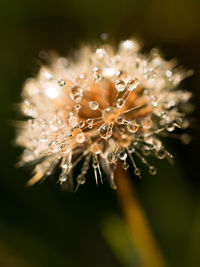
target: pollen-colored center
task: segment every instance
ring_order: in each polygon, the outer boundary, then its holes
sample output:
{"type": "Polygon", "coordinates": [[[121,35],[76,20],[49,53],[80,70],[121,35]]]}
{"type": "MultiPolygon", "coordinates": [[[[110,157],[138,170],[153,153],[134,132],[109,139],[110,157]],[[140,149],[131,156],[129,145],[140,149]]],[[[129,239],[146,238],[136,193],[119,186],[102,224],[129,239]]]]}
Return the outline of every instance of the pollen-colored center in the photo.
{"type": "Polygon", "coordinates": [[[105,109],[102,112],[102,119],[103,119],[105,123],[112,123],[116,122],[118,117],[120,113],[119,109],[118,109],[114,107],[109,107],[105,109]]]}

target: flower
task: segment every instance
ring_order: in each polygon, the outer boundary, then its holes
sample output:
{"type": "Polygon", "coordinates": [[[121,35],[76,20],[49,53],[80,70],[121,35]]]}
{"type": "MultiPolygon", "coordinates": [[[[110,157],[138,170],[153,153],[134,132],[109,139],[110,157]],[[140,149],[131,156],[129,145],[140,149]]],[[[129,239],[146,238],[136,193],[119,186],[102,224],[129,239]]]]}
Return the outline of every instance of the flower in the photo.
{"type": "Polygon", "coordinates": [[[147,161],[147,155],[153,155],[160,159],[173,157],[166,149],[160,139],[160,135],[172,132],[177,127],[187,128],[188,124],[183,108],[191,97],[191,92],[176,89],[182,79],[192,73],[176,68],[174,61],[165,61],[160,55],[158,50],[154,49],[146,56],[139,51],[140,45],[135,40],[127,40],[120,43],[117,50],[108,45],[104,45],[97,49],[85,47],[77,51],[74,59],[68,60],[64,58],[54,58],[50,66],[42,66],[37,76],[27,80],[23,90],[21,108],[26,120],[20,124],[18,136],[16,140],[17,144],[25,148],[21,160],[20,164],[35,163],[34,175],[27,184],[31,185],[52,174],[55,169],[60,168],[59,183],[64,184],[72,184],[72,174],[75,166],[82,162],[80,173],[76,179],[76,189],[87,180],[85,176],[91,163],[93,167],[96,183],[103,182],[102,170],[112,188],[116,188],[114,177],[114,171],[117,164],[121,164],[126,171],[129,166],[127,159],[133,164],[135,175],[140,177],[142,171],[136,166],[135,157],[139,158],[152,175],[156,174],[156,168],[147,161]]]}

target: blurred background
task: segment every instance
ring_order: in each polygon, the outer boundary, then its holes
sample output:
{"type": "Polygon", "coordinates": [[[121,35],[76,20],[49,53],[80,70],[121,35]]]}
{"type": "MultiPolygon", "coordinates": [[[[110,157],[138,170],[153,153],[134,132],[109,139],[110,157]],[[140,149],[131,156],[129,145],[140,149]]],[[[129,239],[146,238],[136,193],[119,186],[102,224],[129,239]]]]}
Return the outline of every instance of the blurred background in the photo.
{"type": "Polygon", "coordinates": [[[144,51],[156,46],[161,50],[167,59],[176,58],[185,68],[194,70],[194,75],[183,82],[180,87],[190,90],[194,95],[192,100],[196,107],[191,117],[191,128],[186,131],[194,137],[190,145],[183,145],[179,140],[173,139],[165,141],[169,150],[175,157],[175,164],[171,166],[167,160],[160,161],[152,159],[158,168],[158,175],[151,177],[143,170],[143,178],[140,182],[131,172],[133,185],[148,217],[150,225],[169,266],[178,267],[200,266],[200,188],[199,161],[200,145],[199,141],[200,67],[200,0],[170,0],[166,1],[154,0],[103,0],[99,1],[89,0],[72,0],[43,1],[33,0],[7,1],[1,0],[0,7],[0,82],[0,133],[1,147],[0,160],[1,164],[0,171],[0,267],[54,267],[68,266],[73,267],[92,266],[140,267],[140,260],[136,249],[130,239],[130,233],[120,209],[115,191],[111,190],[107,183],[97,189],[93,179],[88,179],[86,184],[75,194],[63,194],[56,183],[49,181],[31,188],[25,188],[24,184],[30,176],[30,170],[14,168],[21,151],[13,145],[15,130],[11,122],[21,118],[14,105],[20,101],[21,90],[25,79],[37,73],[39,67],[38,60],[40,51],[54,50],[64,57],[82,43],[89,42],[101,42],[101,33],[108,33],[108,41],[115,44],[120,40],[135,36],[144,42],[144,51]]]}

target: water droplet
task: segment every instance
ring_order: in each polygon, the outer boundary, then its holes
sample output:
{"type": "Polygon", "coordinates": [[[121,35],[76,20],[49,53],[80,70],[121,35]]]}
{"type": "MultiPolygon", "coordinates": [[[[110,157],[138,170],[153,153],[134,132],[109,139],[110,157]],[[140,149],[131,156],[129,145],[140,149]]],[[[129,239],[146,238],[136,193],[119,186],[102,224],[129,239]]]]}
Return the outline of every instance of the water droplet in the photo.
{"type": "Polygon", "coordinates": [[[94,167],[92,168],[97,168],[98,166],[98,162],[97,161],[93,161],[92,166],[94,167]]]}
{"type": "Polygon", "coordinates": [[[134,174],[138,176],[140,176],[141,172],[142,171],[138,168],[135,168],[134,170],[134,174]]]}
{"type": "Polygon", "coordinates": [[[60,148],[62,149],[60,150],[64,153],[66,153],[70,152],[70,146],[66,144],[62,144],[60,148]]]}
{"type": "Polygon", "coordinates": [[[151,175],[155,175],[157,172],[156,168],[154,166],[150,166],[149,168],[149,172],[151,175]]]}
{"type": "Polygon", "coordinates": [[[129,165],[125,160],[122,164],[122,168],[125,170],[127,170],[129,167],[129,165]]]}
{"type": "Polygon", "coordinates": [[[84,177],[82,174],[80,174],[76,177],[78,178],[76,179],[78,184],[84,184],[86,181],[85,175],[84,177]]]}
{"type": "Polygon", "coordinates": [[[121,150],[118,154],[119,159],[121,160],[125,160],[127,157],[127,153],[126,152],[122,150],[122,152],[121,150]]]}
{"type": "Polygon", "coordinates": [[[81,73],[79,77],[82,81],[83,80],[87,77],[86,76],[83,72],[82,75],[81,73]]]}
{"type": "Polygon", "coordinates": [[[115,82],[115,86],[118,92],[121,92],[125,90],[125,82],[122,80],[118,80],[115,82]]]}
{"type": "Polygon", "coordinates": [[[135,149],[133,145],[131,145],[128,147],[128,151],[131,153],[135,152],[135,149]]]}
{"type": "Polygon", "coordinates": [[[110,124],[104,124],[100,126],[98,130],[100,135],[103,139],[107,139],[111,137],[113,132],[112,131],[112,127],[111,129],[110,124]]]}
{"type": "Polygon", "coordinates": [[[59,145],[55,142],[57,141],[51,141],[49,144],[49,149],[51,152],[55,152],[58,151],[59,147],[59,145]]]}
{"type": "Polygon", "coordinates": [[[58,81],[58,85],[62,87],[66,85],[66,82],[62,79],[58,81]]]}
{"type": "Polygon", "coordinates": [[[167,128],[168,133],[169,132],[173,132],[175,128],[174,124],[172,123],[168,125],[167,128]]]}
{"type": "Polygon", "coordinates": [[[166,77],[170,78],[172,75],[172,71],[168,70],[165,72],[166,77]]]}
{"type": "Polygon", "coordinates": [[[89,108],[92,110],[97,110],[99,107],[99,103],[96,101],[90,101],[89,104],[89,108]]]}
{"type": "Polygon", "coordinates": [[[136,133],[138,131],[139,127],[140,126],[136,123],[134,122],[130,122],[127,124],[127,128],[130,133],[136,133]]]}
{"type": "Polygon", "coordinates": [[[96,54],[99,59],[105,58],[104,57],[106,53],[104,49],[99,48],[99,49],[96,50],[96,54]]]}
{"type": "Polygon", "coordinates": [[[83,95],[83,91],[81,87],[77,86],[75,86],[71,88],[71,92],[70,95],[71,99],[75,101],[77,103],[79,103],[81,100],[83,95]]]}
{"type": "Polygon", "coordinates": [[[81,105],[79,104],[78,104],[74,106],[74,110],[77,111],[79,111],[81,109],[81,105]]]}
{"type": "Polygon", "coordinates": [[[119,124],[123,124],[124,122],[124,118],[121,116],[120,115],[117,119],[117,123],[119,124]]]}
{"type": "Polygon", "coordinates": [[[79,143],[84,143],[85,141],[85,135],[82,133],[80,133],[76,135],[76,142],[79,143]]]}
{"type": "Polygon", "coordinates": [[[78,123],[80,128],[83,128],[85,126],[85,122],[83,121],[79,121],[79,123],[78,123]]]}
{"type": "Polygon", "coordinates": [[[139,81],[136,77],[135,79],[129,80],[127,84],[127,87],[128,91],[132,91],[136,89],[139,84],[139,81]]]}
{"type": "Polygon", "coordinates": [[[107,155],[107,159],[110,163],[111,162],[115,161],[115,157],[114,153],[108,153],[107,155]]]}
{"type": "Polygon", "coordinates": [[[167,117],[167,113],[165,112],[161,112],[161,117],[164,119],[168,118],[167,117]]]}
{"type": "Polygon", "coordinates": [[[122,98],[118,98],[116,102],[116,107],[118,108],[122,108],[124,106],[125,102],[126,101],[122,98]]]}
{"type": "Polygon", "coordinates": [[[58,178],[60,179],[59,180],[60,184],[64,184],[62,183],[66,182],[67,178],[66,176],[62,176],[58,178]]]}
{"type": "Polygon", "coordinates": [[[96,67],[94,68],[93,69],[93,75],[95,82],[96,83],[97,83],[103,79],[102,70],[96,67]]]}
{"type": "Polygon", "coordinates": [[[133,49],[134,45],[134,42],[130,40],[126,40],[122,42],[121,41],[120,47],[125,50],[128,50],[133,49]]]}
{"type": "Polygon", "coordinates": [[[68,122],[70,126],[70,127],[74,128],[76,125],[77,127],[78,121],[77,117],[73,116],[70,116],[68,120],[68,122]]]}
{"type": "Polygon", "coordinates": [[[87,119],[87,121],[86,121],[88,125],[88,129],[89,127],[90,129],[93,128],[93,123],[94,123],[93,119],[87,119]]]}

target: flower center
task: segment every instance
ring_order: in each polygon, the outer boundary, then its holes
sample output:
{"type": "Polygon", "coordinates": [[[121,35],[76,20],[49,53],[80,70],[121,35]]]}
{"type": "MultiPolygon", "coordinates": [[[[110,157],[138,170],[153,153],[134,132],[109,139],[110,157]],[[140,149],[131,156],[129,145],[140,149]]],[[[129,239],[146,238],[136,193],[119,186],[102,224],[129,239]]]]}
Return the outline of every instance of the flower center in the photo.
{"type": "Polygon", "coordinates": [[[105,109],[102,112],[102,119],[103,119],[105,123],[112,123],[116,122],[118,117],[120,113],[119,109],[118,109],[114,107],[109,107],[105,109]]]}

